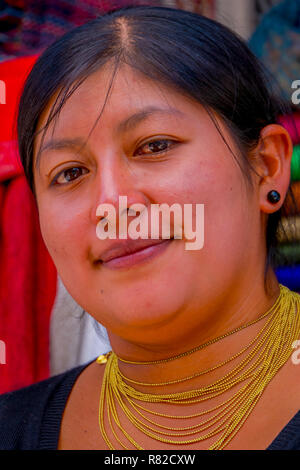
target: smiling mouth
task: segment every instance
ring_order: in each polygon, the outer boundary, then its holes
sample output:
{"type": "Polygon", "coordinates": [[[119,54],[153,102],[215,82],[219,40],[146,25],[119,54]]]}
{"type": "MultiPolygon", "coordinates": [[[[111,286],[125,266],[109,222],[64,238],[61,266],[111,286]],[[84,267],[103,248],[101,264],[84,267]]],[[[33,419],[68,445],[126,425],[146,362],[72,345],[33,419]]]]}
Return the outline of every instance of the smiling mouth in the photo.
{"type": "Polygon", "coordinates": [[[101,260],[101,259],[96,262],[96,264],[111,269],[117,269],[133,267],[133,266],[147,262],[151,260],[160,254],[164,252],[174,239],[172,238],[170,239],[163,239],[158,243],[138,248],[134,251],[117,256],[111,258],[105,261],[101,260]]]}

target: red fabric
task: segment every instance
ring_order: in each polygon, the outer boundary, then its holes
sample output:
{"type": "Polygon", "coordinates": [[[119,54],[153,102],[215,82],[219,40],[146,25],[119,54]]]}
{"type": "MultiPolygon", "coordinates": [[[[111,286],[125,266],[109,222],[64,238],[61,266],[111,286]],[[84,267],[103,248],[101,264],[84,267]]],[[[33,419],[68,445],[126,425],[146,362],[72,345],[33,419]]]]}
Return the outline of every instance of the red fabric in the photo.
{"type": "Polygon", "coordinates": [[[6,93],[6,104],[0,104],[0,141],[8,141],[16,138],[15,127],[16,129],[16,120],[17,104],[22,90],[22,86],[26,78],[38,56],[36,55],[32,56],[5,61],[0,63],[0,80],[4,82],[6,93]]]}
{"type": "MultiPolygon", "coordinates": [[[[0,281],[0,335],[1,345],[5,344],[5,364],[3,364],[3,353],[0,357],[0,394],[9,391],[34,383],[49,376],[49,333],[50,317],[56,293],[57,272],[42,239],[40,231],[36,206],[33,196],[29,188],[19,161],[15,141],[5,142],[1,141],[0,146],[0,252],[1,258],[0,281]]],[[[11,135],[12,121],[15,115],[15,108],[25,70],[15,77],[14,74],[23,59],[19,59],[11,62],[13,73],[10,78],[6,68],[6,80],[10,83],[15,82],[17,88],[10,88],[6,105],[0,105],[1,121],[7,111],[6,125],[1,129],[1,137],[11,135]]],[[[30,60],[25,60],[26,66],[27,68],[30,60]]],[[[0,79],[2,78],[0,66],[0,79]]]]}

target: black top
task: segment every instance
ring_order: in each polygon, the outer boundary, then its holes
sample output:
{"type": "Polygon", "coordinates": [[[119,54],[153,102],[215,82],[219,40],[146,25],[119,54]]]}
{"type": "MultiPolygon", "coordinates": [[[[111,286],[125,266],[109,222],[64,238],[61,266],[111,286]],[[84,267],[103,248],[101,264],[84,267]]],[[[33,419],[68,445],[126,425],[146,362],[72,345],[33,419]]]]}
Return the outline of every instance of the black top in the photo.
{"type": "MultiPolygon", "coordinates": [[[[0,450],[6,450],[57,450],[62,415],[70,392],[78,376],[88,364],[70,370],[64,373],[13,392],[7,393],[0,396],[0,450]]],[[[300,410],[283,429],[266,450],[300,450],[300,410]]]]}

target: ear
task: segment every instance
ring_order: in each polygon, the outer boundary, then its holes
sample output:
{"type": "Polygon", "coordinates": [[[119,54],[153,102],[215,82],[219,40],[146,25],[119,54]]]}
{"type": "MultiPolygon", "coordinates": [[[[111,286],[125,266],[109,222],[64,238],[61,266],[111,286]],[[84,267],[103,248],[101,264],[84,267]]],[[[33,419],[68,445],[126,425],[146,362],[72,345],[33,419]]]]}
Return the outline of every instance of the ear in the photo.
{"type": "Polygon", "coordinates": [[[259,199],[261,211],[265,213],[272,213],[277,211],[283,205],[290,181],[290,176],[291,162],[293,147],[291,139],[287,131],[281,125],[271,124],[262,129],[259,143],[255,151],[255,158],[257,162],[257,170],[260,176],[259,187],[259,199]],[[271,190],[276,190],[280,195],[280,201],[274,204],[268,201],[267,195],[271,190]]]}

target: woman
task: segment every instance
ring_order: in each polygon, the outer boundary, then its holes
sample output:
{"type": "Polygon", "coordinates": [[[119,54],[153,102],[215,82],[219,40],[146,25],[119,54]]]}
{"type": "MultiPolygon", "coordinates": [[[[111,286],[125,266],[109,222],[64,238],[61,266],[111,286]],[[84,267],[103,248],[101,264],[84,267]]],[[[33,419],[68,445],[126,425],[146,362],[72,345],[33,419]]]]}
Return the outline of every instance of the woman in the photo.
{"type": "MultiPolygon", "coordinates": [[[[288,133],[275,122],[281,109],[278,100],[271,96],[259,64],[243,42],[220,24],[185,11],[151,7],[133,7],[115,11],[72,31],[46,50],[29,76],[22,95],[18,120],[19,148],[26,175],[36,197],[43,237],[65,286],[80,305],[107,328],[113,352],[108,356],[49,380],[1,397],[0,406],[2,448],[73,449],[238,449],[297,448],[295,426],[299,423],[300,387],[300,369],[292,360],[293,346],[300,336],[299,295],[278,284],[272,265],[278,223],[282,206],[289,189],[292,146],[288,133]],[[150,210],[155,204],[205,205],[204,246],[197,250],[186,250],[186,237],[177,238],[174,217],[170,222],[170,239],[164,239],[160,230],[158,239],[99,239],[97,229],[101,221],[108,222],[98,207],[114,207],[118,217],[120,196],[127,196],[127,209],[135,203],[150,210]]],[[[135,220],[136,215],[129,211],[127,222],[135,220]]]]}

